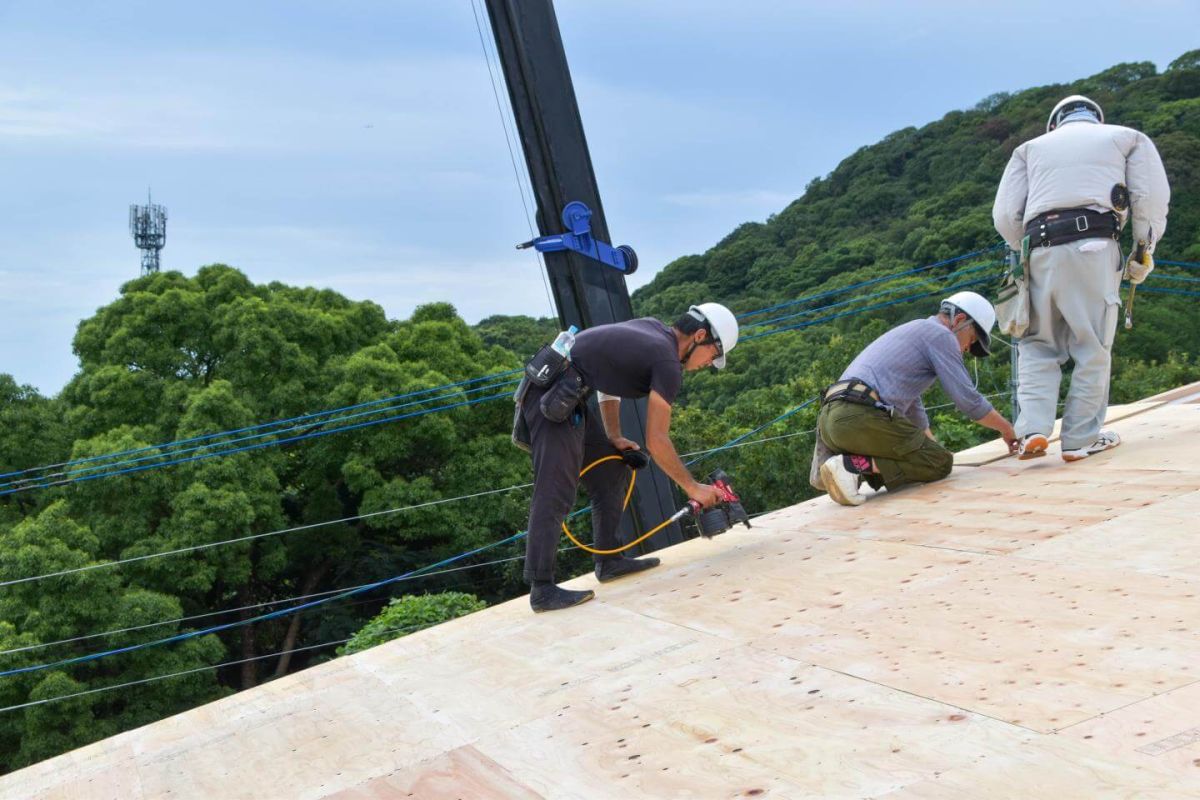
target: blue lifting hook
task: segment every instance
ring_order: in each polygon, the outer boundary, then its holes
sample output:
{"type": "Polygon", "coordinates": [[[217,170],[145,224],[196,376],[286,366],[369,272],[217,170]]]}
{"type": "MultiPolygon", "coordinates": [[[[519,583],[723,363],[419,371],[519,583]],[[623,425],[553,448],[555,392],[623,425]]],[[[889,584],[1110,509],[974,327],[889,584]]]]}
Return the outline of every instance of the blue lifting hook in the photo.
{"type": "Polygon", "coordinates": [[[581,201],[571,201],[563,208],[562,219],[569,232],[561,234],[540,237],[517,245],[517,250],[533,247],[540,252],[554,252],[569,250],[579,253],[612,267],[627,275],[633,274],[637,269],[638,261],[635,251],[629,245],[622,245],[615,248],[604,242],[595,239],[591,234],[590,219],[593,212],[581,201]]]}

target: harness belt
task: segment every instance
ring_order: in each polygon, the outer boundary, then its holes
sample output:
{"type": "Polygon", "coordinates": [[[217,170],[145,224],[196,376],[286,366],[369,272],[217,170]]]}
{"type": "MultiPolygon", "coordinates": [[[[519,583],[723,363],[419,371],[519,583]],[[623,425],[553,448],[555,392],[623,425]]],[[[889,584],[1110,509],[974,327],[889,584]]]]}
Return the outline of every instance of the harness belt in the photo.
{"type": "Polygon", "coordinates": [[[886,412],[890,415],[893,411],[892,407],[882,402],[877,392],[869,385],[859,379],[853,378],[846,381],[842,381],[831,385],[822,392],[821,405],[840,400],[856,404],[872,407],[886,412]]]}
{"type": "Polygon", "coordinates": [[[1106,238],[1117,239],[1119,234],[1119,225],[1116,215],[1112,212],[1100,212],[1086,208],[1052,210],[1039,215],[1026,225],[1025,233],[1030,239],[1030,247],[1048,247],[1088,238],[1106,238]]]}

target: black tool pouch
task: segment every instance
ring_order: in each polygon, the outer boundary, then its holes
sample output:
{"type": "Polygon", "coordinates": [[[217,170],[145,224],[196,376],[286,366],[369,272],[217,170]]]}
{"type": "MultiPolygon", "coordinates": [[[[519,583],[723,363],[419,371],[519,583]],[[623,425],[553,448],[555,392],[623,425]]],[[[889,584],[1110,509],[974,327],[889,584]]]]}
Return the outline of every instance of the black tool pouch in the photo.
{"type": "Polygon", "coordinates": [[[558,378],[540,399],[539,406],[542,413],[550,422],[559,423],[566,422],[587,397],[588,389],[580,373],[568,363],[566,369],[562,371],[558,378]]]}
{"type": "Polygon", "coordinates": [[[551,346],[545,345],[525,364],[525,376],[534,385],[540,388],[549,387],[566,370],[570,363],[568,359],[556,351],[551,346]]]}
{"type": "Polygon", "coordinates": [[[515,406],[511,438],[514,445],[527,452],[531,452],[531,435],[528,425],[523,416],[523,404],[530,382],[526,377],[521,380],[513,396],[515,406]]]}

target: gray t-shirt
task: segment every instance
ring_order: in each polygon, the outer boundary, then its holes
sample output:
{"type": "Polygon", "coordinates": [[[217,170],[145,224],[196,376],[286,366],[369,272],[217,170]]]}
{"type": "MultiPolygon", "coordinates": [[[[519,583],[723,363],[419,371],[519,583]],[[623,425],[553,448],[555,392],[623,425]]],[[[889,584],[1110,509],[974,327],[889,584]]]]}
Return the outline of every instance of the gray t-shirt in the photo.
{"type": "Polygon", "coordinates": [[[974,387],[966,368],[955,335],[934,316],[903,324],[881,336],[865,348],[846,369],[839,380],[855,378],[865,382],[875,389],[881,400],[923,430],[929,428],[929,421],[921,399],[922,395],[937,379],[958,410],[973,420],[979,420],[994,408],[974,387]]]}
{"type": "Polygon", "coordinates": [[[674,331],[668,326],[654,318],[642,318],[623,322],[596,326],[578,333],[571,351],[571,359],[589,387],[609,395],[624,398],[642,398],[654,390],[672,405],[682,384],[682,371],[674,331]]]}

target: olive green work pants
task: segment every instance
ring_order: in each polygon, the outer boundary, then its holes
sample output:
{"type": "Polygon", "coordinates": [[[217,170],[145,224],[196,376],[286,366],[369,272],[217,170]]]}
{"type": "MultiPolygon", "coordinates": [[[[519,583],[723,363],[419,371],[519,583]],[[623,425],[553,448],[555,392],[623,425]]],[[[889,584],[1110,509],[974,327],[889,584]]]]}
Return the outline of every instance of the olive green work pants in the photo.
{"type": "Polygon", "coordinates": [[[936,481],[949,476],[953,465],[953,453],[928,437],[908,419],[879,409],[842,400],[835,400],[822,406],[818,419],[818,433],[832,452],[873,457],[878,473],[865,475],[866,482],[876,489],[884,486],[891,491],[911,483],[936,481]]]}

